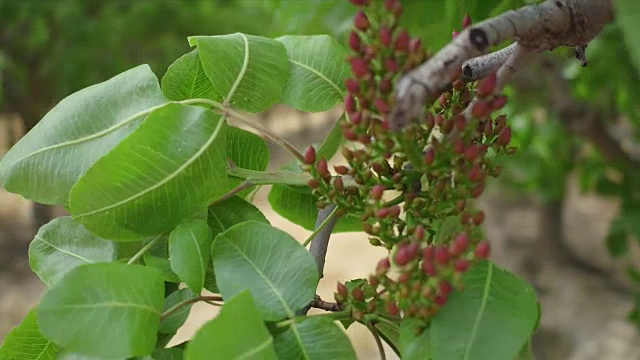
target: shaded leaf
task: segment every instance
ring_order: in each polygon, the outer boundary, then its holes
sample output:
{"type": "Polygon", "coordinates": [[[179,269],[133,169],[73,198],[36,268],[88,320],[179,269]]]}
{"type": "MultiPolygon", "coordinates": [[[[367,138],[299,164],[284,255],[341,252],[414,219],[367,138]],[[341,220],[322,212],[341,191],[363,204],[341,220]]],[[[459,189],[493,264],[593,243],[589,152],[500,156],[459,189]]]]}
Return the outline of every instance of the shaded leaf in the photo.
{"type": "MultiPolygon", "coordinates": [[[[308,230],[313,230],[314,228],[318,210],[316,204],[317,200],[313,195],[308,187],[274,184],[268,196],[268,200],[274,211],[288,220],[308,230]]],[[[334,229],[334,233],[343,232],[353,232],[362,230],[362,222],[359,216],[349,214],[339,219],[334,229]]]]}
{"type": "Polygon", "coordinates": [[[80,179],[73,188],[70,195],[70,206],[73,217],[93,233],[114,240],[138,240],[142,237],[156,235],[173,228],[186,218],[190,217],[226,191],[227,182],[225,156],[225,123],[220,117],[209,110],[201,107],[174,104],[170,104],[153,112],[134,134],[125,139],[108,154],[96,162],[80,179]]]}
{"type": "Polygon", "coordinates": [[[217,280],[217,284],[224,298],[230,298],[246,289],[250,291],[253,298],[261,300],[257,305],[264,320],[275,321],[294,316],[296,311],[308,304],[313,299],[319,278],[314,259],[305,248],[288,234],[272,226],[252,221],[247,221],[234,226],[217,236],[212,247],[212,258],[217,280]]]}
{"type": "Polygon", "coordinates": [[[640,3],[634,0],[615,0],[613,2],[616,14],[616,20],[622,29],[624,34],[624,38],[633,61],[637,70],[640,71],[640,40],[637,35],[640,30],[640,23],[638,22],[640,10],[640,3]]]}
{"type": "MultiPolygon", "coordinates": [[[[226,151],[228,159],[234,164],[236,169],[248,169],[258,171],[263,171],[267,168],[270,158],[270,151],[264,139],[257,135],[248,131],[231,126],[229,126],[227,133],[226,151]]],[[[229,176],[229,188],[237,187],[244,180],[229,176]]],[[[242,197],[251,191],[251,189],[246,189],[237,194],[242,197]]]]}
{"type": "Polygon", "coordinates": [[[192,219],[181,223],[170,233],[169,240],[169,251],[171,268],[192,291],[199,294],[204,285],[207,268],[209,264],[210,252],[210,247],[213,240],[212,236],[212,232],[205,220],[199,219],[192,219]]]}
{"type": "MultiPolygon", "coordinates": [[[[190,304],[182,307],[171,315],[160,321],[158,332],[165,334],[173,334],[185,323],[188,317],[192,304],[190,304]]],[[[170,309],[174,306],[181,302],[195,298],[197,294],[187,288],[184,288],[172,293],[163,300],[162,311],[163,313],[170,309]]]]}
{"type": "Polygon", "coordinates": [[[327,135],[320,146],[318,148],[316,153],[318,159],[325,158],[327,161],[333,158],[337,151],[343,143],[344,139],[341,128],[339,124],[341,120],[338,120],[327,135]]]}
{"type": "Polygon", "coordinates": [[[253,300],[247,291],[243,291],[226,301],[218,316],[201,327],[187,346],[185,353],[185,360],[209,360],[214,353],[216,358],[225,359],[277,359],[273,344],[273,340],[262,321],[253,300]]]}
{"type": "Polygon", "coordinates": [[[198,98],[204,98],[219,101],[223,98],[213,90],[213,86],[203,70],[197,49],[194,50],[177,59],[174,63],[170,65],[162,79],[162,90],[164,94],[168,99],[176,101],[198,98]]]}
{"type": "Polygon", "coordinates": [[[208,224],[215,236],[227,230],[233,226],[240,223],[251,220],[269,225],[269,222],[261,211],[252,204],[245,200],[236,196],[235,196],[220,202],[209,206],[208,211],[208,224]]]}
{"type": "Polygon", "coordinates": [[[356,359],[356,354],[347,336],[334,321],[326,318],[318,317],[307,317],[300,321],[293,322],[287,330],[275,336],[274,341],[275,348],[280,359],[307,359],[311,360],[316,359],[356,359]]]}
{"type": "Polygon", "coordinates": [[[143,257],[145,264],[149,267],[155,268],[161,271],[163,275],[163,281],[175,283],[180,283],[181,281],[179,277],[172,271],[170,261],[166,258],[148,254],[145,254],[143,257]]]}
{"type": "Polygon", "coordinates": [[[44,335],[66,350],[84,355],[108,358],[128,357],[149,354],[155,346],[164,294],[164,286],[161,273],[155,269],[138,265],[129,265],[117,263],[82,264],[71,271],[45,293],[37,311],[38,323],[44,335]]]}
{"type": "Polygon", "coordinates": [[[416,335],[420,321],[410,318],[403,318],[400,328],[399,343],[400,351],[403,360],[413,360],[432,359],[431,346],[431,339],[429,329],[423,329],[419,335],[416,335]]]}
{"type": "Polygon", "coordinates": [[[141,65],[122,73],[106,81],[83,89],[65,98],[46,114],[44,118],[9,150],[0,162],[0,182],[7,191],[19,194],[28,199],[47,204],[64,204],[72,187],[84,172],[139,126],[148,111],[167,102],[163,96],[156,77],[148,65],[141,65]]]}
{"type": "Polygon", "coordinates": [[[377,330],[381,338],[389,345],[396,355],[400,356],[400,326],[397,324],[391,324],[387,322],[377,322],[374,326],[377,330]]]}
{"type": "Polygon", "coordinates": [[[251,112],[262,112],[279,101],[284,83],[288,76],[289,65],[287,61],[286,51],[282,43],[272,39],[239,33],[226,35],[214,36],[193,36],[188,38],[190,45],[197,46],[204,71],[211,81],[215,92],[232,105],[243,110],[251,112]]]}
{"type": "Polygon", "coordinates": [[[299,110],[307,112],[318,112],[330,110],[336,103],[343,101],[344,97],[344,80],[352,75],[346,61],[347,53],[345,49],[336,42],[331,36],[325,35],[300,36],[294,35],[288,35],[276,39],[284,43],[290,65],[290,74],[283,89],[282,102],[299,110]]]}
{"type": "Polygon", "coordinates": [[[117,252],[117,244],[111,241],[103,239],[92,234],[81,225],[68,216],[64,216],[55,219],[41,227],[29,247],[29,261],[32,269],[45,284],[49,286],[53,285],[69,271],[82,264],[102,262],[112,262],[116,260],[117,252]]]}
{"type": "Polygon", "coordinates": [[[36,309],[31,309],[20,324],[12,329],[4,338],[2,348],[6,355],[6,359],[15,360],[56,360],[59,349],[55,344],[43,336],[38,326],[36,318],[36,309]]]}
{"type": "Polygon", "coordinates": [[[515,357],[534,331],[538,317],[538,305],[535,293],[531,286],[517,277],[487,261],[483,261],[473,266],[464,276],[465,289],[461,292],[455,291],[450,295],[447,304],[434,316],[430,330],[432,349],[434,359],[486,359],[497,360],[506,359],[510,360],[515,357]]]}

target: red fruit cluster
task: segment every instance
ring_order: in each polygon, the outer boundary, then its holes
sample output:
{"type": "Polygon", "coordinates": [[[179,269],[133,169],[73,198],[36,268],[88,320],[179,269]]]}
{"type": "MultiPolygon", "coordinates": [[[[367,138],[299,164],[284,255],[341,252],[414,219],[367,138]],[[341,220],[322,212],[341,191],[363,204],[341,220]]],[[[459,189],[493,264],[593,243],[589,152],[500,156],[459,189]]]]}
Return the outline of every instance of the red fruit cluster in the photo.
{"type": "MultiPolygon", "coordinates": [[[[514,153],[515,148],[509,146],[512,134],[504,115],[496,116],[492,114],[505,105],[507,98],[495,94],[498,85],[496,76],[492,75],[477,83],[467,83],[458,76],[451,80],[450,90],[444,92],[401,132],[389,131],[388,118],[394,103],[394,86],[398,79],[407,71],[420,64],[428,57],[419,39],[412,37],[397,24],[403,8],[398,0],[349,0],[358,7],[348,39],[351,54],[347,59],[353,76],[344,80],[347,93],[344,103],[346,117],[340,124],[344,138],[352,143],[341,150],[348,164],[335,166],[335,175],[331,174],[325,159],[318,159],[312,146],[305,152],[303,169],[313,175],[308,185],[319,199],[318,207],[336,203],[342,212],[360,216],[363,230],[370,235],[371,244],[388,248],[391,255],[381,260],[372,275],[357,286],[337,284],[336,301],[352,306],[354,319],[374,311],[382,311],[394,315],[401,313],[426,320],[446,303],[451,292],[462,287],[462,274],[476,262],[489,256],[489,243],[478,239],[476,228],[484,223],[485,213],[474,208],[470,200],[482,195],[489,177],[498,177],[503,169],[495,162],[501,155],[514,153]],[[438,225],[445,221],[452,221],[459,226],[454,235],[438,235],[438,225]],[[392,268],[398,270],[397,275],[390,276],[392,268]]],[[[471,19],[465,15],[461,29],[471,27],[471,19]]]]}

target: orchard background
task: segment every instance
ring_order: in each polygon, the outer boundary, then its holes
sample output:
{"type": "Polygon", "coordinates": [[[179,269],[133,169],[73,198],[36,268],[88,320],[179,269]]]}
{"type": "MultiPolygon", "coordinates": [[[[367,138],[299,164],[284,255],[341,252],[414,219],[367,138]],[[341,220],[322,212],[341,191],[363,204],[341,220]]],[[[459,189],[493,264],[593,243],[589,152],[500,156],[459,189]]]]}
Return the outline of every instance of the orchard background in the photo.
{"type": "MultiPolygon", "coordinates": [[[[570,49],[558,49],[519,72],[508,87],[510,120],[518,153],[512,157],[500,181],[494,181],[480,203],[487,216],[484,230],[493,247],[492,260],[534,284],[543,309],[541,327],[534,338],[534,351],[543,359],[635,359],[640,352],[639,315],[633,312],[640,284],[630,268],[640,263],[640,203],[630,195],[640,187],[640,130],[638,77],[639,54],[626,34],[633,32],[632,10],[604,29],[588,48],[589,66],[582,68],[570,49]],[[569,97],[583,113],[574,116],[558,110],[555,99],[569,97]],[[594,121],[583,121],[591,114],[599,114],[594,121]]],[[[345,47],[355,7],[341,0],[279,1],[83,1],[0,0],[0,45],[2,148],[4,152],[58,101],[73,92],[142,63],[149,63],[156,74],[162,75],[171,61],[189,50],[184,38],[196,34],[216,35],[237,32],[273,37],[285,34],[333,34],[345,47]]],[[[26,250],[38,227],[64,212],[60,209],[35,206],[15,195],[2,193],[0,208],[2,216],[0,239],[0,336],[4,336],[37,303],[44,288],[28,268],[26,250]]],[[[404,1],[403,24],[430,49],[437,50],[451,40],[451,30],[460,30],[460,20],[466,12],[477,21],[526,5],[526,1],[441,1],[404,1]]],[[[330,300],[337,280],[366,276],[382,253],[368,245],[365,235],[346,233],[333,236],[319,293],[330,300]]],[[[322,139],[332,126],[337,113],[310,115],[279,106],[255,117],[301,149],[322,139]]],[[[266,187],[257,196],[257,203],[274,226],[282,228],[302,241],[309,232],[281,218],[266,206],[266,187]]],[[[378,353],[368,331],[356,325],[348,330],[360,358],[373,358],[378,353]]],[[[214,314],[208,307],[195,306],[181,335],[186,337],[214,314]]],[[[277,169],[287,163],[286,154],[272,145],[271,169],[277,169]]]]}

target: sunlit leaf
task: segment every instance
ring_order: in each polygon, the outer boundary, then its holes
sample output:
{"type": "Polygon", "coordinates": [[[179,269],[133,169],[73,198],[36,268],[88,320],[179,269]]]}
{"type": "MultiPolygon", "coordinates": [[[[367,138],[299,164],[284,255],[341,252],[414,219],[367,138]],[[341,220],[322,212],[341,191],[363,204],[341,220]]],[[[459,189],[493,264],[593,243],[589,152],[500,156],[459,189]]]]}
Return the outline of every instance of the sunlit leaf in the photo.
{"type": "Polygon", "coordinates": [[[70,209],[74,219],[80,222],[93,233],[114,240],[138,240],[142,237],[155,235],[171,229],[187,218],[193,215],[227,190],[225,147],[226,126],[219,116],[202,107],[171,104],[153,112],[137,131],[124,140],[109,153],[98,161],[84,174],[73,188],[70,195],[70,209]]]}
{"type": "Polygon", "coordinates": [[[238,108],[251,112],[259,112],[265,110],[280,100],[284,83],[288,76],[289,65],[287,59],[286,50],[281,42],[267,38],[239,33],[214,36],[195,36],[189,37],[189,43],[198,48],[201,63],[205,73],[211,81],[214,91],[222,96],[225,101],[238,108]]]}
{"type": "Polygon", "coordinates": [[[116,260],[117,252],[117,244],[111,241],[100,238],[92,234],[68,216],[54,219],[39,230],[29,247],[29,261],[32,269],[45,284],[51,286],[61,279],[67,272],[82,264],[102,262],[112,262],[116,260]]]}
{"type": "Polygon", "coordinates": [[[356,354],[347,336],[341,328],[333,321],[329,319],[320,317],[309,317],[299,321],[293,322],[286,331],[275,336],[274,343],[277,352],[280,359],[307,359],[311,360],[316,359],[320,360],[327,359],[356,359],[356,354]]]}
{"type": "Polygon", "coordinates": [[[138,265],[129,265],[118,263],[83,264],[70,271],[59,281],[45,293],[37,310],[38,323],[43,334],[65,350],[85,355],[108,358],[128,357],[150,354],[155,345],[164,295],[164,288],[161,272],[155,269],[138,265]]]}
{"type": "Polygon", "coordinates": [[[222,97],[215,93],[211,82],[204,72],[202,67],[197,49],[194,50],[177,59],[174,63],[170,65],[162,79],[162,91],[167,98],[174,101],[201,98],[209,99],[219,101],[222,97]]]}
{"type": "Polygon", "coordinates": [[[148,65],[141,65],[118,75],[104,82],[88,87],[69,96],[56,105],[38,124],[15,144],[0,161],[0,182],[5,189],[41,203],[52,204],[64,204],[73,185],[84,172],[137,128],[150,110],[167,102],[163,96],[156,77],[148,65]]]}
{"type": "Polygon", "coordinates": [[[20,324],[11,330],[4,338],[2,348],[6,355],[6,359],[15,360],[56,360],[59,349],[55,344],[43,336],[38,326],[36,318],[36,310],[32,308],[20,324]]]}
{"type": "Polygon", "coordinates": [[[210,247],[213,240],[212,235],[212,231],[205,220],[199,219],[191,219],[180,224],[170,233],[169,240],[169,252],[171,268],[190,289],[195,293],[200,293],[204,285],[207,268],[209,264],[210,252],[210,247]]]}

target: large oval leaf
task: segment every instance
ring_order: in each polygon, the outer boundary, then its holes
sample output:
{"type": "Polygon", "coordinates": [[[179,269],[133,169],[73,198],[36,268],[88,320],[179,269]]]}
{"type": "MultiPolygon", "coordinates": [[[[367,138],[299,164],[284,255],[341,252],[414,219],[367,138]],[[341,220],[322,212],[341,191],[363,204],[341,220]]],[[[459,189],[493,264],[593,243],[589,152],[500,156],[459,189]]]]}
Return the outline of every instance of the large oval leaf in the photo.
{"type": "Polygon", "coordinates": [[[247,288],[254,299],[261,299],[257,306],[264,320],[275,321],[294,316],[296,311],[308,304],[313,299],[319,278],[314,259],[303,246],[285,232],[271,226],[253,221],[249,221],[234,226],[217,236],[212,247],[212,258],[218,286],[224,298],[232,297],[247,288]]]}
{"type": "Polygon", "coordinates": [[[531,336],[535,328],[539,314],[536,296],[532,287],[514,275],[497,267],[489,261],[483,261],[470,269],[464,276],[465,288],[463,292],[454,291],[451,295],[447,303],[433,319],[430,333],[434,360],[454,360],[459,359],[472,360],[512,360],[531,336]]]}
{"type": "Polygon", "coordinates": [[[351,75],[350,69],[346,61],[347,52],[331,36],[325,35],[301,36],[288,35],[276,39],[283,43],[286,49],[290,65],[290,74],[283,91],[282,102],[299,110],[307,112],[318,112],[330,110],[336,103],[344,100],[344,80],[351,75]]]}
{"type": "Polygon", "coordinates": [[[107,81],[88,87],[69,96],[56,105],[36,126],[10,149],[0,162],[0,182],[7,191],[20,194],[26,198],[45,204],[64,204],[73,185],[88,168],[138,127],[144,117],[151,109],[168,102],[163,96],[156,77],[148,65],[141,65],[118,75],[107,81]]]}
{"type": "Polygon", "coordinates": [[[204,72],[202,67],[197,49],[194,50],[177,59],[174,63],[170,65],[162,79],[162,90],[164,94],[168,99],[176,101],[198,98],[204,98],[218,101],[222,99],[221,95],[216,94],[210,81],[204,72]]]}
{"type": "Polygon", "coordinates": [[[161,272],[155,269],[138,265],[129,265],[117,263],[84,264],[72,270],[45,293],[37,311],[38,322],[44,335],[66,350],[86,355],[112,359],[150,354],[155,346],[164,294],[164,286],[161,272]]]}
{"type": "Polygon", "coordinates": [[[187,346],[185,353],[185,360],[209,360],[213,357],[221,359],[277,359],[276,353],[273,346],[273,340],[261,319],[254,302],[248,292],[244,291],[232,298],[228,298],[217,317],[204,325],[199,329],[187,346]]]}
{"type": "Polygon", "coordinates": [[[208,211],[208,224],[215,236],[227,230],[233,226],[240,223],[251,220],[267,224],[269,224],[269,222],[261,211],[252,204],[245,200],[236,196],[235,196],[220,202],[209,206],[208,211]]]}
{"type": "Polygon", "coordinates": [[[208,203],[227,190],[227,181],[225,157],[226,124],[220,117],[209,110],[201,107],[175,104],[169,104],[153,112],[135,133],[124,140],[108,154],[96,162],[76,184],[70,193],[70,211],[73,217],[95,234],[114,240],[138,240],[142,237],[155,235],[173,228],[186,218],[206,207],[208,203]]]}
{"type": "Polygon", "coordinates": [[[300,321],[293,322],[287,330],[277,335],[274,344],[277,352],[280,359],[300,359],[319,360],[330,359],[334,360],[343,359],[356,359],[356,354],[347,336],[334,321],[326,318],[318,317],[308,317],[300,321]]]}
{"type": "Polygon", "coordinates": [[[7,359],[14,360],[56,360],[59,349],[53,342],[43,336],[37,324],[36,313],[35,309],[31,309],[19,326],[12,329],[5,337],[3,341],[3,348],[6,353],[7,359]]]}
{"type": "Polygon", "coordinates": [[[190,219],[178,225],[175,229],[171,231],[169,238],[169,252],[171,268],[188,287],[195,293],[200,293],[204,285],[206,273],[209,264],[211,244],[213,240],[212,235],[212,231],[205,220],[199,219],[190,219]]]}
{"type": "Polygon", "coordinates": [[[103,239],[92,234],[70,217],[66,216],[54,219],[39,230],[29,247],[29,261],[32,269],[45,284],[49,286],[53,285],[72,269],[83,264],[102,262],[114,262],[117,257],[117,244],[111,241],[103,239]]]}
{"type": "Polygon", "coordinates": [[[283,86],[288,76],[289,65],[285,48],[281,42],[267,38],[239,33],[217,36],[193,36],[188,39],[190,44],[197,47],[203,69],[213,85],[214,91],[231,104],[241,109],[251,112],[257,112],[264,111],[280,100],[283,86]]]}

